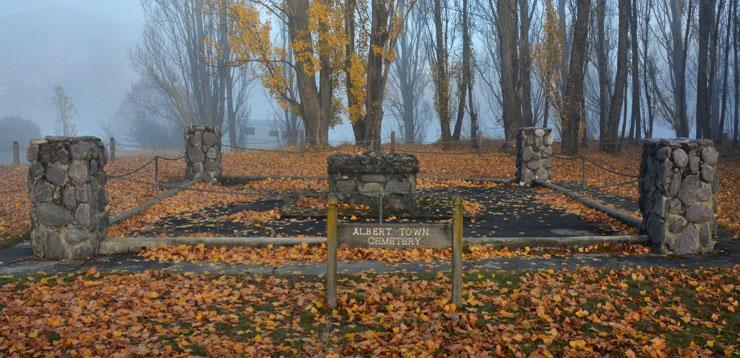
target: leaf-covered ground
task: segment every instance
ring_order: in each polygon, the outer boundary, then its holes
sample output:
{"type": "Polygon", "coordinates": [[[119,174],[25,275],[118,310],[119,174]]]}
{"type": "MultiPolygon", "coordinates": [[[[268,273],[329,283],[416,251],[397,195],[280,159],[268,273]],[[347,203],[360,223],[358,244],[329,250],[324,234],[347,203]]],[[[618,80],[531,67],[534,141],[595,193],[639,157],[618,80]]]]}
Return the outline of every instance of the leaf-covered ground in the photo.
{"type": "MultiPolygon", "coordinates": [[[[195,211],[212,206],[254,200],[260,195],[256,190],[271,194],[305,189],[326,190],[326,182],[319,180],[285,180],[262,181],[255,185],[246,184],[244,188],[250,194],[220,194],[216,191],[234,191],[233,186],[198,184],[196,190],[184,191],[122,224],[124,227],[113,227],[110,234],[120,233],[126,226],[135,227],[141,224],[152,223],[170,214],[195,211]]],[[[419,182],[421,186],[446,185],[431,179],[438,178],[484,177],[512,178],[515,171],[515,157],[508,153],[485,151],[480,154],[449,154],[434,146],[419,146],[409,147],[399,146],[399,150],[413,151],[420,161],[419,182]]],[[[302,156],[296,153],[253,152],[225,153],[223,160],[224,175],[232,177],[255,176],[324,176],[326,171],[326,157],[333,152],[324,151],[320,152],[308,152],[302,156]]],[[[29,205],[26,184],[27,165],[0,168],[0,192],[4,199],[0,203],[0,237],[16,236],[27,231],[31,225],[28,217],[29,205]]],[[[740,236],[740,192],[734,189],[740,185],[740,155],[729,153],[722,156],[718,165],[720,178],[718,197],[718,218],[721,225],[740,236]]],[[[113,214],[134,208],[154,196],[154,167],[151,165],[133,175],[120,179],[109,179],[108,190],[110,198],[109,209],[113,214]]],[[[627,147],[617,156],[598,152],[592,148],[588,153],[588,157],[616,171],[637,174],[639,169],[639,148],[627,147]]],[[[559,183],[581,181],[581,161],[555,158],[553,166],[553,181],[559,183]]],[[[106,170],[110,175],[124,174],[139,167],[153,155],[122,156],[107,165],[106,170]]],[[[587,185],[599,186],[617,183],[629,179],[610,173],[587,164],[587,185]]],[[[183,160],[173,161],[160,161],[161,182],[182,180],[184,171],[183,160]]],[[[637,199],[637,184],[605,188],[605,192],[637,199]]],[[[344,147],[339,150],[350,153],[361,150],[353,147],[344,147]]],[[[463,149],[453,147],[452,151],[463,149]]]]}
{"type": "MultiPolygon", "coordinates": [[[[400,211],[387,209],[383,212],[385,222],[449,222],[452,215],[451,200],[457,196],[464,198],[463,205],[465,212],[464,237],[525,237],[623,234],[634,232],[630,227],[613,220],[608,222],[595,212],[592,218],[584,212],[576,210],[569,211],[550,204],[551,199],[539,202],[537,193],[531,189],[509,184],[474,186],[470,183],[466,186],[452,185],[429,187],[425,184],[417,188],[417,201],[415,210],[400,211]]],[[[195,211],[177,212],[164,216],[149,217],[145,215],[117,226],[109,233],[117,237],[196,236],[293,237],[326,235],[326,192],[312,192],[304,196],[297,195],[283,197],[266,194],[261,195],[260,200],[211,206],[195,211]]],[[[340,205],[338,216],[341,221],[360,221],[377,222],[379,216],[378,207],[340,205]]],[[[268,185],[258,182],[252,182],[253,187],[268,185]]]]}
{"type": "MultiPolygon", "coordinates": [[[[188,261],[197,262],[208,261],[235,264],[249,264],[278,265],[295,262],[302,263],[317,262],[321,263],[326,262],[327,254],[325,245],[300,245],[257,248],[237,247],[210,247],[200,244],[196,245],[163,246],[141,250],[140,255],[148,259],[161,262],[169,261],[178,262],[188,261]]],[[[526,248],[516,249],[475,246],[465,247],[463,255],[464,260],[475,260],[529,256],[549,258],[556,256],[562,257],[577,253],[602,253],[640,255],[650,253],[650,248],[644,245],[604,244],[595,244],[575,249],[569,248],[526,248]]],[[[409,262],[430,262],[434,260],[448,260],[452,257],[450,249],[428,249],[416,248],[403,250],[375,248],[337,248],[337,258],[341,261],[351,261],[366,260],[392,263],[409,262]]]]}
{"type": "Polygon", "coordinates": [[[488,356],[537,357],[634,356],[657,357],[688,356],[736,356],[740,342],[740,317],[737,313],[740,293],[740,266],[726,268],[682,269],[657,268],[579,269],[571,271],[497,272],[467,272],[461,308],[449,303],[450,281],[446,274],[410,275],[358,275],[339,278],[337,310],[325,307],[323,281],[310,277],[221,276],[151,272],[103,275],[93,269],[77,274],[3,278],[0,284],[0,356],[100,356],[117,357],[162,355],[175,356],[488,356]]]}

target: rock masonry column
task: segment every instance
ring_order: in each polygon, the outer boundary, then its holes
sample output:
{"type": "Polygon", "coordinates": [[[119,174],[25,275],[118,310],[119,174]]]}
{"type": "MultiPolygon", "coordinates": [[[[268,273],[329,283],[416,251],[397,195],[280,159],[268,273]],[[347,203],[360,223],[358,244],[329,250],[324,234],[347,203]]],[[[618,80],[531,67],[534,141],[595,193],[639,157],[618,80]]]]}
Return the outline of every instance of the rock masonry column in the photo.
{"type": "Polygon", "coordinates": [[[185,142],[186,150],[185,154],[186,166],[186,178],[215,183],[220,179],[222,173],[221,132],[219,127],[191,126],[185,130],[185,142]]]}
{"type": "Polygon", "coordinates": [[[372,151],[356,155],[344,154],[331,155],[327,158],[329,179],[329,192],[337,197],[340,202],[352,204],[362,204],[372,207],[377,207],[380,202],[379,198],[383,195],[383,205],[398,210],[414,210],[416,206],[416,176],[419,171],[419,162],[415,156],[402,153],[392,153],[384,155],[372,151]]]}
{"type": "Polygon", "coordinates": [[[552,162],[552,156],[553,152],[552,148],[553,138],[550,128],[544,128],[527,127],[519,129],[517,136],[517,160],[516,181],[522,186],[532,186],[535,179],[546,181],[550,181],[552,162]]]}
{"type": "Polygon", "coordinates": [[[107,178],[104,168],[108,160],[107,152],[101,140],[95,137],[47,137],[43,139],[31,140],[27,154],[30,165],[28,176],[29,196],[31,204],[31,218],[32,226],[31,237],[34,254],[39,257],[53,259],[82,259],[97,255],[100,242],[105,237],[109,222],[106,207],[108,200],[106,185],[107,178]]]}
{"type": "Polygon", "coordinates": [[[711,252],[714,246],[717,227],[715,194],[717,190],[718,182],[716,167],[719,155],[711,140],[702,139],[694,141],[683,139],[671,140],[656,139],[644,141],[641,161],[639,191],[639,205],[643,218],[643,229],[647,232],[656,251],[665,254],[685,255],[711,252]]]}

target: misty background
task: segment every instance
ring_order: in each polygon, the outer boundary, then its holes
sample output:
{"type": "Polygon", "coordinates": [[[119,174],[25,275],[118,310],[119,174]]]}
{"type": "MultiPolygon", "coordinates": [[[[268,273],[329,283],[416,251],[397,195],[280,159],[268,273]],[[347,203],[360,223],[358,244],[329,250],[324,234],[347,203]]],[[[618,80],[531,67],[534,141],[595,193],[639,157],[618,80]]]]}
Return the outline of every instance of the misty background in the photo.
{"type": "MultiPolygon", "coordinates": [[[[135,134],[138,144],[160,145],[165,140],[174,149],[181,138],[181,129],[175,126],[155,127],[143,124],[132,130],[127,124],[146,117],[125,104],[150,97],[151,84],[141,81],[141,62],[137,73],[136,50],[146,37],[145,11],[140,0],[101,1],[97,0],[3,0],[0,10],[0,164],[10,161],[9,149],[13,140],[19,140],[24,151],[29,138],[62,133],[55,123],[54,86],[61,86],[74,105],[72,119],[77,135],[115,136],[123,146],[135,134]],[[139,96],[132,99],[131,92],[139,96]]],[[[477,59],[476,105],[480,108],[479,128],[486,138],[503,138],[497,72],[496,33],[485,33],[484,4],[475,4],[482,9],[473,14],[478,17],[479,34],[472,37],[472,43],[477,59]]],[[[255,80],[245,98],[244,112],[239,115],[243,122],[266,133],[281,129],[273,126],[281,121],[282,111],[272,97],[268,96],[259,80],[255,80]]],[[[419,142],[433,141],[440,137],[440,126],[430,105],[435,91],[428,78],[422,83],[418,97],[425,107],[418,112],[419,142]]],[[[392,116],[392,107],[402,103],[393,103],[398,96],[388,95],[384,104],[386,111],[382,126],[382,137],[386,139],[392,130],[398,130],[400,124],[392,116]]],[[[329,142],[353,141],[353,127],[343,115],[342,123],[329,130],[329,142]]],[[[675,137],[674,129],[658,119],[653,137],[675,137]]],[[[421,17],[409,23],[421,26],[409,33],[428,31],[428,20],[421,17]]],[[[609,66],[613,65],[617,39],[611,38],[608,46],[609,66]]],[[[592,110],[588,116],[590,137],[595,138],[598,129],[590,124],[598,119],[592,110]]],[[[607,30],[616,27],[616,8],[612,8],[607,21],[607,30]]],[[[598,91],[594,88],[595,72],[591,67],[587,90],[592,95],[598,91]]],[[[658,54],[657,66],[664,72],[668,67],[658,54]]],[[[535,93],[534,103],[540,106],[542,94],[535,93]]],[[[542,11],[540,2],[533,0],[533,8],[542,11]]],[[[538,22],[533,27],[533,32],[545,19],[540,15],[538,22]]],[[[651,26],[661,27],[653,20],[646,20],[651,26]]],[[[276,32],[272,38],[276,45],[280,38],[276,32]]],[[[426,46],[417,41],[411,47],[426,46]]],[[[625,98],[625,119],[627,114],[627,98],[625,98]]],[[[533,39],[539,39],[540,34],[532,34],[533,39]]],[[[430,71],[422,65],[422,72],[430,71]]],[[[419,8],[422,15],[427,9],[419,8]]]]}
{"type": "MultiPolygon", "coordinates": [[[[38,125],[42,136],[56,134],[52,97],[54,85],[61,85],[72,100],[77,111],[73,119],[78,135],[107,136],[106,126],[110,126],[128,91],[140,78],[131,65],[130,53],[142,36],[144,17],[140,0],[119,0],[111,1],[89,0],[3,0],[0,9],[0,92],[0,118],[9,116],[27,119],[38,125]]],[[[273,120],[276,106],[268,101],[259,83],[250,100],[250,117],[263,122],[273,120]]],[[[0,133],[0,149],[8,149],[20,132],[8,133],[0,133]]],[[[351,128],[336,128],[332,136],[335,140],[351,140],[351,128]]],[[[11,159],[8,150],[0,154],[0,163],[6,163],[11,159]]],[[[7,132],[12,121],[0,121],[2,132],[7,132]]],[[[27,146],[27,140],[21,140],[21,150],[27,146]]]]}

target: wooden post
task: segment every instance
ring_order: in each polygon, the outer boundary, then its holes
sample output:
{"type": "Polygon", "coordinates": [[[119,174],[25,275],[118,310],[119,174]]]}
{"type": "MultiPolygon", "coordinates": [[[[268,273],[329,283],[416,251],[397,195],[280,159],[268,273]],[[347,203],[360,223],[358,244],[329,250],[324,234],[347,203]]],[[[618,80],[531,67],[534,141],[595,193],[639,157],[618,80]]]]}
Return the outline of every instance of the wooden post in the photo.
{"type": "Polygon", "coordinates": [[[334,195],[330,195],[328,199],[327,228],[327,257],[326,290],[326,295],[327,303],[330,308],[336,308],[337,304],[337,285],[336,276],[337,264],[336,260],[337,242],[337,200],[334,195]]]}
{"type": "Polygon", "coordinates": [[[155,168],[155,185],[154,189],[155,197],[157,197],[159,193],[160,181],[159,159],[159,156],[155,156],[155,162],[154,160],[155,168]]]}
{"type": "Polygon", "coordinates": [[[390,153],[395,153],[396,149],[396,140],[395,131],[393,131],[391,132],[390,141],[390,153]]]}
{"type": "Polygon", "coordinates": [[[111,161],[115,160],[116,156],[115,138],[114,137],[110,137],[109,154],[109,160],[111,161]]]}
{"type": "Polygon", "coordinates": [[[17,141],[13,141],[12,145],[13,159],[13,165],[19,165],[20,163],[20,149],[19,142],[17,141]]]}
{"type": "Polygon", "coordinates": [[[452,256],[452,302],[458,307],[460,307],[462,300],[462,286],[463,282],[462,275],[462,254],[463,220],[463,211],[462,200],[460,197],[456,197],[454,201],[453,210],[453,233],[452,256]]]}
{"type": "Polygon", "coordinates": [[[582,155],[581,158],[581,190],[585,190],[586,186],[586,164],[585,155],[582,155]]]}

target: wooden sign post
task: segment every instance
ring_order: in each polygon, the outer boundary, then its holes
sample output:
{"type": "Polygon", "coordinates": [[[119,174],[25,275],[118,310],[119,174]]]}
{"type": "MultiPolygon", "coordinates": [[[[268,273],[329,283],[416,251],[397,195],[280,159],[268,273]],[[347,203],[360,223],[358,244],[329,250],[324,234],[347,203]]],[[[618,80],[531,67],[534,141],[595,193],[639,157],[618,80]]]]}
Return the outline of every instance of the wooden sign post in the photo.
{"type": "Polygon", "coordinates": [[[453,204],[453,224],[425,224],[383,223],[379,224],[369,223],[339,223],[337,216],[337,202],[335,196],[330,196],[328,202],[327,231],[327,276],[326,293],[328,306],[334,309],[337,305],[336,280],[337,263],[336,252],[338,246],[349,247],[402,248],[452,248],[452,302],[459,306],[462,301],[462,245],[463,223],[462,202],[460,198],[456,198],[453,204]]]}

